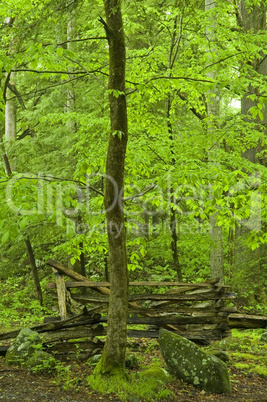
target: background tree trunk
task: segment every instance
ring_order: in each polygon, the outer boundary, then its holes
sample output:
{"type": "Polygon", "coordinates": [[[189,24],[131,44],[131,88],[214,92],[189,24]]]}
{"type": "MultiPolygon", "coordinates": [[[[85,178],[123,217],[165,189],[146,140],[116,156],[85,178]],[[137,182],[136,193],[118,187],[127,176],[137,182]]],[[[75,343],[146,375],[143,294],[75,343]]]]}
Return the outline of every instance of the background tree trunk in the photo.
{"type": "Polygon", "coordinates": [[[40,284],[37,267],[36,264],[34,254],[30,240],[27,236],[25,239],[25,244],[29,260],[33,276],[34,280],[35,288],[38,300],[39,300],[41,306],[42,304],[43,306],[42,290],[40,284]]]}
{"type": "MultiPolygon", "coordinates": [[[[266,255],[266,244],[253,251],[249,247],[246,242],[251,231],[256,231],[261,229],[261,210],[253,211],[252,208],[254,208],[251,202],[250,221],[248,225],[244,220],[240,225],[236,225],[235,234],[235,253],[234,270],[233,274],[236,279],[236,284],[238,287],[240,277],[244,276],[249,277],[249,282],[254,284],[254,291],[250,298],[254,298],[257,302],[266,302],[266,292],[264,288],[264,271],[266,267],[267,260],[266,255]],[[255,220],[252,218],[255,213],[258,215],[255,220]]],[[[256,33],[266,30],[266,11],[267,7],[262,5],[258,6],[248,7],[245,0],[240,2],[240,22],[245,33],[251,30],[256,33]]],[[[250,85],[247,92],[241,100],[241,111],[245,121],[248,121],[247,115],[251,117],[250,109],[258,104],[258,99],[253,100],[247,96],[253,94],[260,96],[258,89],[250,85]]],[[[250,64],[255,72],[266,77],[267,73],[267,59],[265,54],[261,54],[261,57],[253,60],[250,64]]],[[[261,144],[257,146],[248,148],[243,154],[243,157],[252,163],[265,163],[258,158],[257,154],[260,150],[261,144]]],[[[267,134],[267,107],[262,109],[263,117],[262,121],[258,116],[253,120],[258,124],[258,130],[263,131],[267,134]]],[[[255,197],[257,197],[257,191],[255,188],[255,197]]],[[[239,283],[242,285],[242,281],[239,283]]]]}
{"type": "MultiPolygon", "coordinates": [[[[13,93],[7,88],[6,96],[5,111],[5,135],[6,149],[10,165],[11,171],[16,170],[15,162],[10,153],[10,148],[16,140],[17,136],[17,130],[16,126],[17,122],[17,108],[16,99],[13,93]]],[[[11,73],[7,80],[12,84],[14,84],[14,73],[11,73]]],[[[9,173],[6,167],[6,173],[9,173]]]]}
{"type": "Polygon", "coordinates": [[[127,121],[127,112],[125,90],[125,70],[126,56],[123,25],[121,11],[121,5],[119,0],[104,0],[106,22],[102,21],[104,25],[108,39],[109,45],[109,96],[111,129],[107,154],[106,169],[105,204],[106,212],[109,253],[110,281],[110,289],[107,337],[101,359],[94,373],[107,374],[119,374],[124,373],[125,357],[127,337],[128,295],[128,278],[123,205],[124,170],[128,134],[127,121]]]}
{"type": "MultiPolygon", "coordinates": [[[[210,225],[210,239],[211,243],[210,252],[210,266],[211,278],[219,278],[222,285],[224,282],[224,269],[223,246],[223,236],[222,227],[217,225],[217,213],[213,213],[210,217],[209,221],[210,225]]],[[[217,88],[209,92],[207,98],[207,109],[208,125],[207,132],[209,136],[213,136],[219,129],[219,123],[218,119],[220,115],[220,98],[219,89],[217,88]]],[[[210,26],[207,27],[206,33],[208,41],[211,43],[211,47],[210,51],[214,51],[212,42],[216,42],[216,37],[215,35],[217,22],[216,21],[216,16],[212,15],[210,17],[210,26]]],[[[216,151],[219,145],[216,142],[216,136],[214,139],[215,144],[209,156],[213,164],[216,159],[216,151]]],[[[205,0],[205,10],[209,11],[216,8],[216,2],[205,0]]],[[[216,71],[211,71],[207,74],[211,79],[216,79],[216,71]]]]}

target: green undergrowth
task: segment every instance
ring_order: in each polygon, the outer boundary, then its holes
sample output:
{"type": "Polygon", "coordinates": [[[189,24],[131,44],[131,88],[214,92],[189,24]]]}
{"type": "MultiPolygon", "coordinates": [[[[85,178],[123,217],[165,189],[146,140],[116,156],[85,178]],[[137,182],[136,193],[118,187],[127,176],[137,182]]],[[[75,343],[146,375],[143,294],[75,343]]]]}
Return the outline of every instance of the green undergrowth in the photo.
{"type": "Polygon", "coordinates": [[[246,374],[249,373],[257,374],[261,376],[267,377],[267,343],[261,342],[261,334],[267,330],[261,329],[257,329],[253,330],[232,330],[232,336],[224,339],[218,342],[214,342],[208,349],[211,353],[216,350],[225,350],[230,358],[229,365],[234,367],[240,370],[246,374]]]}
{"type": "Polygon", "coordinates": [[[44,278],[41,282],[41,286],[43,293],[43,298],[44,302],[42,307],[36,297],[34,287],[34,283],[30,273],[22,276],[10,277],[5,280],[0,280],[0,292],[1,296],[0,303],[0,333],[7,332],[12,328],[12,330],[18,329],[24,327],[29,327],[43,322],[43,318],[47,315],[50,316],[56,314],[52,312],[51,307],[53,303],[52,299],[47,289],[47,283],[50,278],[44,278]]]}
{"type": "Polygon", "coordinates": [[[127,372],[125,376],[110,376],[92,375],[88,377],[88,385],[94,390],[106,394],[114,394],[122,400],[139,400],[139,398],[145,399],[147,401],[161,401],[166,400],[174,396],[171,390],[166,387],[167,384],[173,381],[172,377],[168,373],[167,371],[159,367],[147,367],[147,369],[137,372],[127,372]]]}

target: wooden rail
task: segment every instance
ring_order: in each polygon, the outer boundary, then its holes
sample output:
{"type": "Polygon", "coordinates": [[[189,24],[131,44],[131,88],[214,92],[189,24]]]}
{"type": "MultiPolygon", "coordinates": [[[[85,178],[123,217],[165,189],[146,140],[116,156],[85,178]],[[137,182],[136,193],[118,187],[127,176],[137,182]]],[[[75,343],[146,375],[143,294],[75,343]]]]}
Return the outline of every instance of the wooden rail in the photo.
{"type": "MultiPolygon", "coordinates": [[[[130,282],[129,285],[135,289],[139,287],[139,293],[129,294],[129,316],[128,320],[129,328],[128,335],[140,337],[139,332],[148,337],[156,337],[160,327],[164,327],[188,338],[197,341],[208,342],[215,339],[221,339],[229,335],[228,318],[229,314],[238,310],[224,305],[227,300],[235,298],[235,294],[228,291],[229,286],[220,286],[218,279],[212,279],[203,283],[163,282],[148,281],[130,282]],[[153,288],[171,288],[163,293],[153,293],[153,288]],[[130,327],[138,325],[140,329],[130,327]]],[[[48,289],[57,289],[57,297],[61,319],[67,319],[67,311],[72,309],[71,303],[75,301],[89,308],[93,307],[101,312],[103,316],[100,321],[103,325],[103,335],[106,330],[107,316],[110,288],[110,282],[94,282],[57,262],[49,260],[48,265],[52,266],[56,275],[56,281],[48,284],[48,289]],[[87,289],[86,294],[75,294],[70,291],[75,288],[82,288],[87,289]],[[74,279],[70,282],[69,278],[74,279]],[[68,278],[66,282],[64,277],[68,278]]]]}
{"type": "MultiPolygon", "coordinates": [[[[159,328],[164,327],[195,342],[208,343],[212,340],[218,340],[230,335],[230,328],[263,328],[267,326],[267,316],[262,316],[239,314],[236,308],[227,306],[227,300],[231,300],[235,297],[234,293],[229,292],[229,286],[220,286],[215,278],[204,283],[156,282],[130,282],[130,286],[135,290],[139,287],[138,293],[130,294],[129,299],[128,337],[141,338],[158,338],[159,328]],[[153,293],[153,289],[158,287],[165,288],[165,293],[153,293]]],[[[106,336],[108,316],[107,315],[110,289],[110,284],[106,282],[94,282],[50,259],[47,263],[54,268],[55,282],[47,284],[49,289],[55,289],[58,293],[53,297],[58,301],[60,317],[49,317],[49,322],[30,328],[41,334],[44,346],[55,353],[58,358],[65,359],[76,358],[78,351],[85,355],[84,359],[96,353],[100,353],[104,342],[96,337],[106,336]],[[70,316],[69,309],[77,308],[81,311],[77,314],[70,316]],[[78,294],[71,293],[74,288],[81,289],[82,293],[78,294]]],[[[4,355],[8,347],[7,343],[18,335],[19,330],[0,334],[0,340],[5,341],[5,346],[0,346],[0,355],[4,355]]]]}

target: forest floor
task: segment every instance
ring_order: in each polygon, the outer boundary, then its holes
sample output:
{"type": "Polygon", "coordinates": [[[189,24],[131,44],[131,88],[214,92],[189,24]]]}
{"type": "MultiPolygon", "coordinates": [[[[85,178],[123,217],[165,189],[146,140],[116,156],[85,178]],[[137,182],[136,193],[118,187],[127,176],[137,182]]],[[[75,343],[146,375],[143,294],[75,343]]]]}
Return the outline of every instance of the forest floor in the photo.
{"type": "MultiPolygon", "coordinates": [[[[75,402],[92,401],[122,401],[115,396],[102,394],[93,391],[88,387],[86,379],[91,372],[88,366],[82,364],[74,368],[71,372],[72,384],[65,383],[63,379],[61,384],[52,376],[41,374],[35,374],[29,371],[16,368],[3,368],[1,363],[0,370],[0,401],[51,401],[55,402],[60,401],[71,401],[75,402]]],[[[229,395],[218,395],[207,393],[183,382],[178,380],[169,385],[175,396],[174,398],[168,399],[168,401],[267,401],[267,379],[257,375],[246,375],[236,368],[230,372],[234,381],[232,384],[232,393],[229,395]]],[[[142,401],[142,399],[135,398],[134,401],[142,401]]]]}
{"type": "MultiPolygon", "coordinates": [[[[35,373],[21,368],[5,367],[3,365],[4,358],[0,358],[0,401],[51,401],[55,402],[60,401],[119,401],[123,400],[112,394],[102,394],[94,391],[88,386],[87,377],[91,374],[93,369],[86,363],[72,362],[62,363],[62,367],[66,367],[62,371],[58,370],[55,374],[35,373]]],[[[259,348],[255,351],[251,350],[251,345],[248,346],[245,354],[243,349],[238,352],[232,348],[226,348],[230,359],[229,365],[232,387],[232,393],[228,395],[224,394],[220,395],[210,394],[183,382],[177,379],[165,386],[172,391],[174,396],[168,399],[158,399],[161,401],[165,400],[172,401],[267,401],[267,379],[266,375],[258,374],[252,371],[253,365],[256,367],[266,367],[266,348],[259,356],[259,348]],[[262,357],[264,357],[263,366],[257,366],[262,357]]],[[[161,357],[156,341],[148,340],[140,340],[137,353],[142,360],[142,365],[149,366],[153,365],[164,367],[164,363],[161,357]]],[[[137,398],[133,397],[127,401],[145,401],[148,399],[137,398]]],[[[134,346],[130,345],[131,353],[134,352],[134,346]]]]}

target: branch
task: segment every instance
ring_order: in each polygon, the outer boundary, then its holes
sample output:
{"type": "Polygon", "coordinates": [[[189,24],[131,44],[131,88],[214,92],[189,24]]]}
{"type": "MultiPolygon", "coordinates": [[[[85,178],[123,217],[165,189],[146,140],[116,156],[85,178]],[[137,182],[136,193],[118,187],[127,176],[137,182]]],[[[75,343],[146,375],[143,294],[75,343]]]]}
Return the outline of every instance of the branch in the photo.
{"type": "Polygon", "coordinates": [[[84,189],[89,189],[95,192],[104,197],[104,193],[91,186],[87,185],[81,181],[79,180],[70,179],[62,178],[51,176],[45,175],[47,176],[43,176],[33,177],[22,176],[18,178],[19,180],[23,179],[34,180],[42,180],[50,182],[55,181],[64,181],[78,183],[76,184],[83,185],[79,188],[84,189]]]}
{"type": "MultiPolygon", "coordinates": [[[[68,43],[78,42],[90,40],[103,40],[108,38],[106,37],[87,37],[89,38],[79,39],[67,40],[63,42],[57,44],[57,46],[61,46],[68,43]]],[[[54,45],[51,43],[46,43],[48,44],[43,44],[43,46],[45,46],[54,45]]]]}
{"type": "Polygon", "coordinates": [[[33,90],[27,93],[20,95],[23,96],[27,96],[33,94],[35,94],[39,92],[43,92],[47,90],[48,89],[59,86],[63,85],[76,80],[88,76],[88,74],[87,73],[82,76],[80,76],[67,80],[63,82],[58,83],[42,88],[37,90],[33,90]]]}
{"type": "Polygon", "coordinates": [[[243,53],[246,53],[243,51],[241,51],[235,54],[231,55],[230,55],[213,63],[208,65],[205,67],[204,68],[202,71],[203,71],[208,68],[220,63],[228,59],[243,53]]]}
{"type": "Polygon", "coordinates": [[[21,95],[17,89],[15,85],[14,85],[9,82],[8,81],[7,86],[16,96],[17,97],[20,104],[22,108],[22,110],[26,110],[26,107],[21,95]]]}
{"type": "Polygon", "coordinates": [[[165,165],[169,165],[168,164],[157,152],[148,145],[146,146],[161,160],[165,165]]]}
{"type": "Polygon", "coordinates": [[[64,74],[68,75],[72,74],[73,75],[84,74],[84,70],[83,72],[79,71],[72,72],[66,71],[52,71],[48,70],[46,71],[42,70],[26,69],[12,69],[11,72],[31,72],[41,74],[64,74]]]}
{"type": "Polygon", "coordinates": [[[105,30],[108,35],[109,33],[109,29],[107,24],[105,20],[100,16],[99,18],[99,22],[103,25],[105,30]]]}
{"type": "Polygon", "coordinates": [[[25,130],[24,130],[22,134],[17,137],[17,140],[21,140],[27,136],[31,136],[32,138],[34,135],[34,130],[29,127],[25,130]]]}
{"type": "MultiPolygon", "coordinates": [[[[80,62],[76,61],[65,55],[63,55],[63,57],[76,64],[77,64],[87,72],[87,74],[93,74],[87,70],[80,62]]],[[[107,89],[104,83],[94,75],[93,77],[106,89],[107,89]]]]}
{"type": "Polygon", "coordinates": [[[195,81],[200,82],[215,83],[215,81],[211,80],[204,79],[200,79],[188,77],[180,77],[170,76],[172,77],[166,76],[157,76],[159,77],[154,77],[147,81],[146,83],[150,82],[151,81],[162,79],[175,80],[182,80],[195,81]]]}
{"type": "Polygon", "coordinates": [[[10,71],[7,75],[4,86],[3,91],[3,99],[6,104],[6,95],[8,84],[10,80],[11,73],[10,71]]]}
{"type": "MultiPolygon", "coordinates": [[[[200,120],[204,120],[206,118],[206,114],[204,112],[203,114],[197,111],[196,108],[192,107],[190,107],[189,110],[192,111],[193,114],[200,120]]],[[[188,102],[187,98],[186,97],[182,92],[181,94],[178,90],[178,94],[181,100],[188,102]]]]}
{"type": "Polygon", "coordinates": [[[141,193],[137,194],[136,195],[124,198],[124,202],[140,197],[152,190],[158,185],[156,184],[154,184],[146,190],[141,193]]]}

